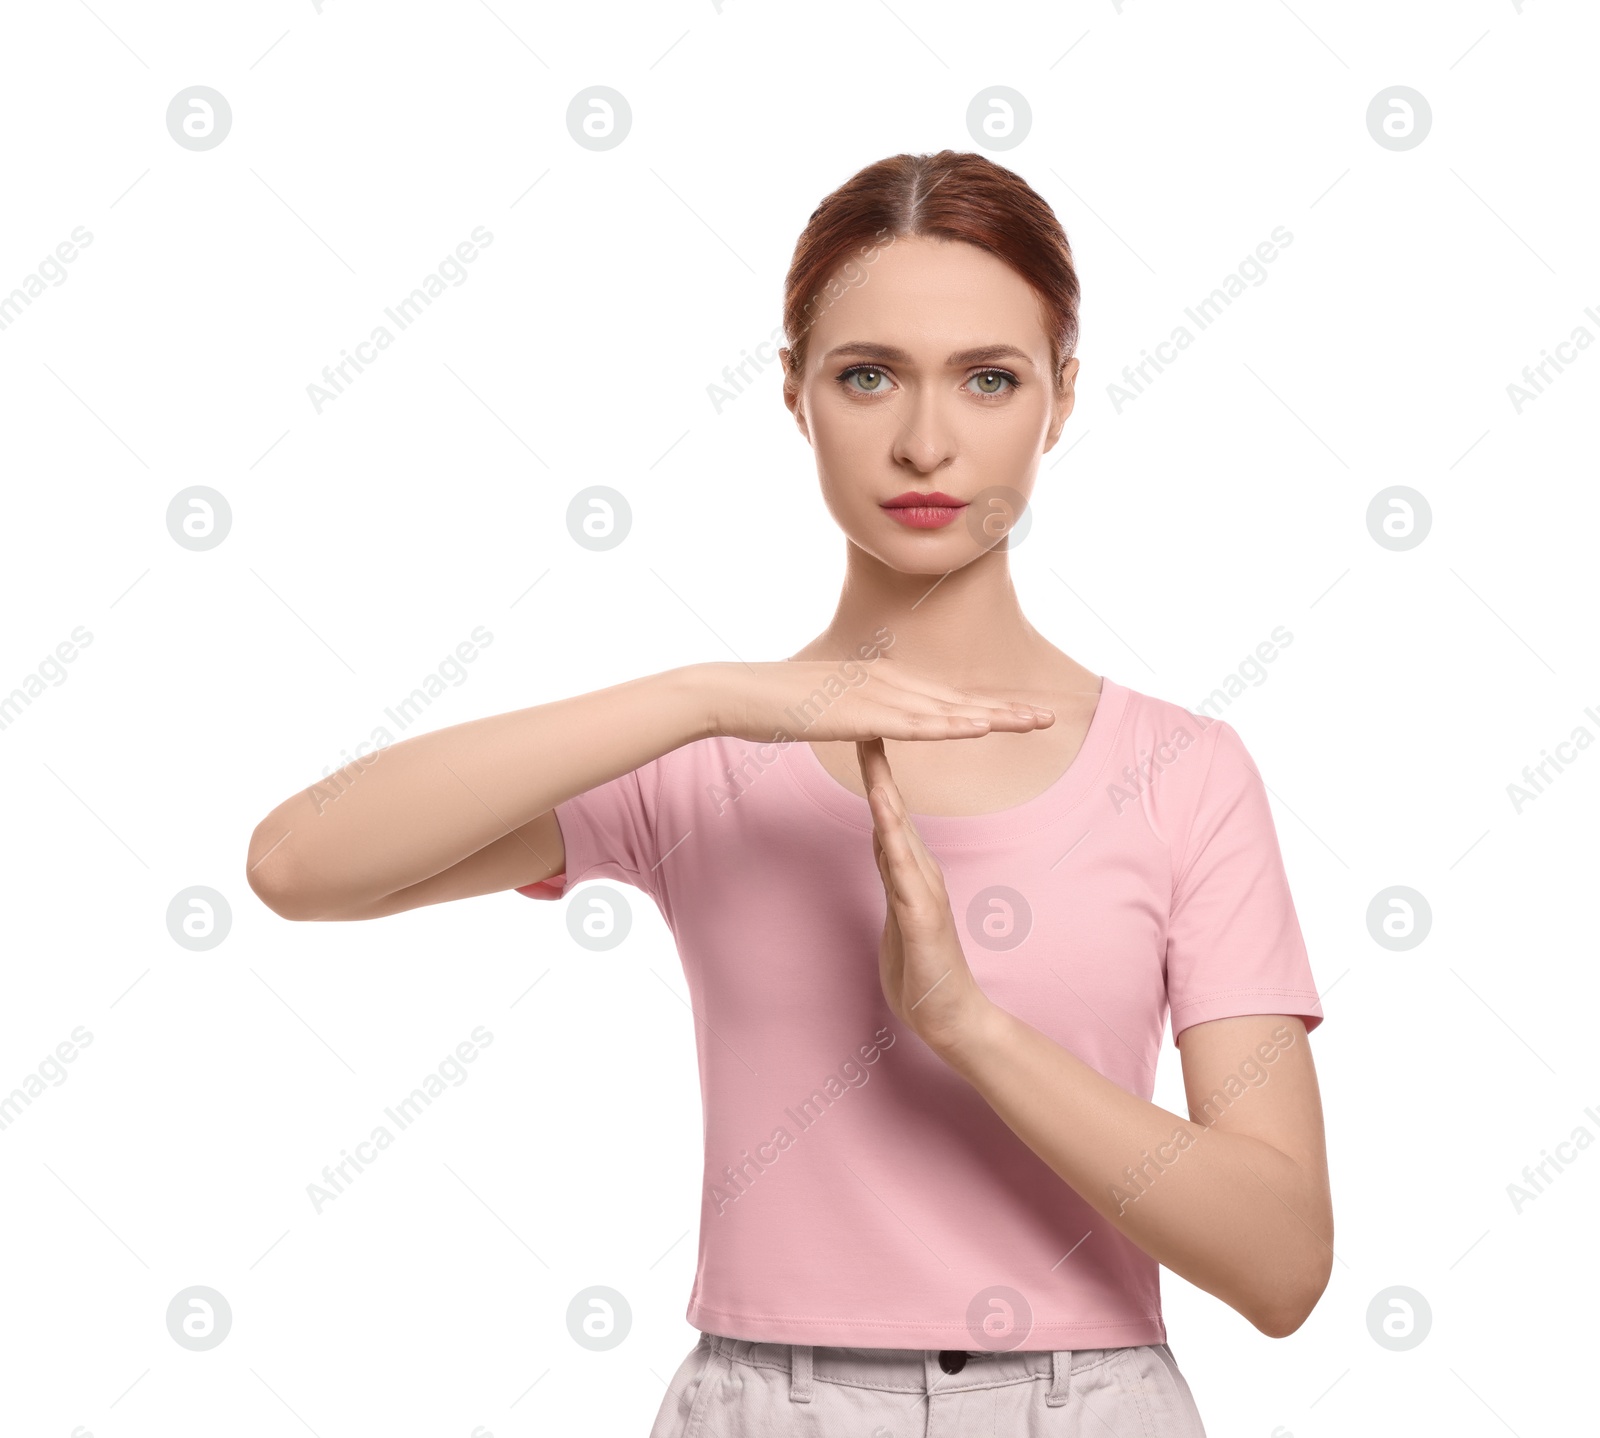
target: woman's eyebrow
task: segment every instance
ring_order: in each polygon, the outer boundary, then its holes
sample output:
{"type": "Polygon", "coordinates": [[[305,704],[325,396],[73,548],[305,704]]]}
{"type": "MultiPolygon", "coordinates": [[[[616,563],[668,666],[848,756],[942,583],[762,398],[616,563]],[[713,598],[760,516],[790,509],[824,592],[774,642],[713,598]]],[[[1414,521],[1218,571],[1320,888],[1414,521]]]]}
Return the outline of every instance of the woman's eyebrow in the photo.
{"type": "Polygon", "coordinates": [[[954,353],[947,358],[946,365],[954,367],[1008,359],[1032,364],[1032,359],[1027,353],[1013,345],[1001,343],[978,347],[954,353]]]}
{"type": "MultiPolygon", "coordinates": [[[[1032,364],[1031,357],[1016,346],[1001,343],[982,346],[952,353],[945,362],[948,367],[957,367],[1006,359],[1032,364]]],[[[853,341],[838,345],[827,354],[826,359],[831,360],[848,354],[888,363],[909,364],[912,359],[911,355],[898,347],[873,342],[853,341]]]]}

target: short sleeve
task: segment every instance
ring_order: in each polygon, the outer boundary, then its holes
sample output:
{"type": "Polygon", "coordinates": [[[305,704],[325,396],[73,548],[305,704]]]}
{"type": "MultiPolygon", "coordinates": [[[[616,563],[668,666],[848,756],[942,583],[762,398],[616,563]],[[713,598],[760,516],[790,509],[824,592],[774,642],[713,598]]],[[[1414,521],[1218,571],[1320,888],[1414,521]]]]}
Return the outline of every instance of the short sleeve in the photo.
{"type": "Polygon", "coordinates": [[[656,843],[656,795],[659,778],[659,758],[557,804],[554,809],[565,849],[565,870],[545,880],[518,887],[516,891],[535,899],[561,899],[576,884],[592,878],[608,878],[640,889],[661,904],[658,882],[660,857],[656,843]]]}
{"type": "Polygon", "coordinates": [[[1208,725],[1211,753],[1182,855],[1177,857],[1166,947],[1166,983],[1173,1045],[1184,1028],[1199,1022],[1240,1015],[1281,1013],[1301,1017],[1308,1033],[1320,1025],[1323,1015],[1281,855],[1265,785],[1237,732],[1223,720],[1208,725]]]}

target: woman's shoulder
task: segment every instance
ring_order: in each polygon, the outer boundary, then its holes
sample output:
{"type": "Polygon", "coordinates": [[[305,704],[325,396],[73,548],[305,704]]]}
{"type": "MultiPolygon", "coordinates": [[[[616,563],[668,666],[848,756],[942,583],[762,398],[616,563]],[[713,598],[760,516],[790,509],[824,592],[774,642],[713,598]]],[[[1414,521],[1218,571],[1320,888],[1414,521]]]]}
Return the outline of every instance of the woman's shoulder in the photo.
{"type": "Polygon", "coordinates": [[[1187,811],[1192,819],[1199,811],[1227,805],[1264,788],[1264,782],[1241,727],[1239,717],[1219,690],[1192,708],[1164,698],[1128,688],[1118,748],[1123,752],[1113,770],[1129,764],[1141,787],[1164,790],[1167,807],[1175,813],[1187,811]]]}
{"type": "Polygon", "coordinates": [[[1121,685],[1118,721],[1107,766],[1119,808],[1136,795],[1146,807],[1156,803],[1176,829],[1182,829],[1192,816],[1221,747],[1231,756],[1244,747],[1230,724],[1201,707],[1193,709],[1168,698],[1121,685]]]}
{"type": "Polygon", "coordinates": [[[1153,735],[1169,742],[1187,745],[1196,742],[1216,721],[1216,716],[1201,710],[1194,710],[1176,701],[1121,684],[1123,692],[1122,708],[1125,726],[1142,742],[1153,735]]]}

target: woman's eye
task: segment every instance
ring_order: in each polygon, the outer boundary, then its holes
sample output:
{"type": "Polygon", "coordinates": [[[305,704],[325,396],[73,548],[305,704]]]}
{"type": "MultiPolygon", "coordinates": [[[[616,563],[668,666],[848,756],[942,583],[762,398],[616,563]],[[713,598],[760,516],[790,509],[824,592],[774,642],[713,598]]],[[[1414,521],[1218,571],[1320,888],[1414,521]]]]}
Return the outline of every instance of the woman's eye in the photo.
{"type": "Polygon", "coordinates": [[[974,392],[987,396],[997,395],[1006,392],[1007,387],[1014,388],[1016,383],[1013,377],[1004,371],[988,370],[973,376],[968,385],[976,384],[979,388],[974,392]]]}
{"type": "Polygon", "coordinates": [[[847,372],[843,377],[845,384],[863,393],[872,393],[887,392],[887,376],[883,371],[870,367],[861,367],[847,372]]]}

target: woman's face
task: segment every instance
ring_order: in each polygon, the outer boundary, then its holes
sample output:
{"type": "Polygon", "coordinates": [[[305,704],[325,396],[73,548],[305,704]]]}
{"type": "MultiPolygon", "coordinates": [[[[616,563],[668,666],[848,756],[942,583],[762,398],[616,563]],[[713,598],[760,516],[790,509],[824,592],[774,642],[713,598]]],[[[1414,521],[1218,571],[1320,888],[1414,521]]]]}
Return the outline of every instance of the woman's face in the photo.
{"type": "Polygon", "coordinates": [[[960,567],[1003,540],[1030,497],[1040,456],[1053,447],[1072,408],[1077,359],[1066,362],[1059,388],[1051,384],[1049,343],[1033,288],[1003,261],[965,242],[915,236],[880,245],[862,278],[821,311],[810,329],[805,371],[784,397],[814,450],[824,501],[849,539],[896,571],[940,574],[960,567]],[[937,507],[907,505],[907,496],[931,496],[937,507]]]}

